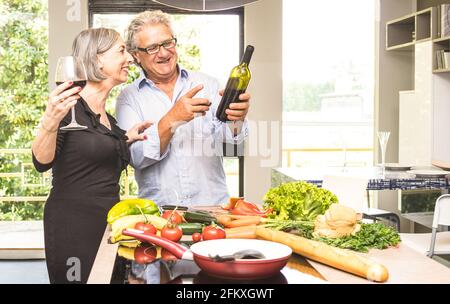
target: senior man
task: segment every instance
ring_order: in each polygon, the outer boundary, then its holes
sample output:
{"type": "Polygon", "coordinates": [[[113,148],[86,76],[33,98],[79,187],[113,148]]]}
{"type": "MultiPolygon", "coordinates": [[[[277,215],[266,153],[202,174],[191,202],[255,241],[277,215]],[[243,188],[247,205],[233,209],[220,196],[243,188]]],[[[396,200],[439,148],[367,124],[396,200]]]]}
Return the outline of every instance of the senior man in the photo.
{"type": "Polygon", "coordinates": [[[232,103],[227,111],[229,123],[223,123],[216,118],[216,113],[221,97],[219,82],[214,78],[205,74],[186,70],[178,64],[177,41],[171,26],[170,16],[160,11],[147,11],[137,15],[131,22],[127,31],[127,47],[142,70],[139,78],[124,89],[118,98],[116,108],[117,118],[120,126],[125,129],[145,120],[152,120],[155,124],[146,131],[148,140],[131,144],[131,164],[135,169],[135,177],[139,187],[139,197],[149,198],[160,204],[177,204],[186,206],[225,203],[229,200],[222,156],[222,143],[240,144],[248,134],[246,118],[249,107],[250,94],[246,93],[239,96],[240,102],[232,103]]]}

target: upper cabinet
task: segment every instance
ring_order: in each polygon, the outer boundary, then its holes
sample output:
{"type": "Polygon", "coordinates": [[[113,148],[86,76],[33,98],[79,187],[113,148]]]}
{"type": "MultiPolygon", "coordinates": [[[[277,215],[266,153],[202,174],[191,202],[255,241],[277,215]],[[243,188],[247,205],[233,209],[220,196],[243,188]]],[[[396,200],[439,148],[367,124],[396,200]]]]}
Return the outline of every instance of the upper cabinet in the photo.
{"type": "Polygon", "coordinates": [[[450,72],[450,4],[445,4],[435,7],[431,7],[390,21],[386,23],[386,51],[414,51],[414,44],[425,41],[432,40],[433,44],[432,53],[433,73],[443,73],[450,72]]]}
{"type": "Polygon", "coordinates": [[[433,8],[429,8],[391,21],[386,23],[386,48],[388,51],[393,50],[409,51],[414,49],[414,43],[431,39],[433,34],[432,31],[434,28],[432,24],[432,13],[436,10],[433,8]]]}

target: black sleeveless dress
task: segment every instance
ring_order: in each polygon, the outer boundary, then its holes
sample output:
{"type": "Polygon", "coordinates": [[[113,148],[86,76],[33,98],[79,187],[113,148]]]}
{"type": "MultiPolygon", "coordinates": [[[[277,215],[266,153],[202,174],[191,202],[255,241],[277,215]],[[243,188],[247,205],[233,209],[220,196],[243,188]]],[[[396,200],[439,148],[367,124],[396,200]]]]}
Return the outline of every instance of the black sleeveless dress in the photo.
{"type": "MultiPolygon", "coordinates": [[[[110,130],[100,123],[100,116],[93,112],[85,101],[80,99],[75,107],[77,122],[89,128],[79,131],[64,131],[58,130],[55,158],[50,164],[40,164],[33,154],[33,160],[35,167],[40,173],[52,169],[52,188],[44,209],[44,228],[46,260],[50,283],[86,283],[89,277],[90,272],[106,226],[107,213],[112,206],[119,201],[119,181],[121,172],[129,163],[130,155],[124,131],[118,127],[115,119],[108,114],[112,129],[110,130]]],[[[70,111],[59,126],[67,125],[70,121],[70,111]]]]}

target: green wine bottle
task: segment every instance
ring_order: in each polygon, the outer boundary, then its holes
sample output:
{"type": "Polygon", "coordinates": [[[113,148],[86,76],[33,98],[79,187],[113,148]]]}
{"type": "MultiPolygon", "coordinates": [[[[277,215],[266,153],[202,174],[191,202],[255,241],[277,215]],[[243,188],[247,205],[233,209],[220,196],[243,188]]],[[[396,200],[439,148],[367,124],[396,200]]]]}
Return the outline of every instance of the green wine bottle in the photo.
{"type": "Polygon", "coordinates": [[[227,82],[225,90],[217,111],[216,116],[220,121],[224,122],[228,121],[227,116],[225,112],[229,107],[230,103],[240,102],[239,98],[240,94],[244,93],[247,88],[251,78],[251,73],[249,69],[249,64],[254,50],[254,46],[248,45],[241,60],[240,64],[232,69],[230,76],[227,82]]]}

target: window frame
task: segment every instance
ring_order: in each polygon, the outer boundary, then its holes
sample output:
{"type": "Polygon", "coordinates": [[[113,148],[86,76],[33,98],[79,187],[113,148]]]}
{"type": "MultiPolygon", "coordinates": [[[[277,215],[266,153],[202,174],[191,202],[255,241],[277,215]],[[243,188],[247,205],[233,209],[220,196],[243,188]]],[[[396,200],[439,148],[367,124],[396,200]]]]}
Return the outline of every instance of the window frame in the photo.
{"type": "MultiPolygon", "coordinates": [[[[239,57],[243,57],[244,47],[244,7],[240,7],[227,10],[213,11],[189,11],[163,5],[147,0],[117,0],[113,1],[109,0],[89,0],[88,2],[89,28],[93,26],[94,14],[120,14],[139,13],[146,10],[160,10],[166,13],[171,14],[207,15],[237,15],[239,18],[239,57]]],[[[239,191],[239,196],[244,197],[244,156],[242,151],[244,151],[244,142],[242,145],[230,145],[224,143],[223,151],[232,151],[232,154],[224,155],[224,157],[238,158],[239,191]]]]}

